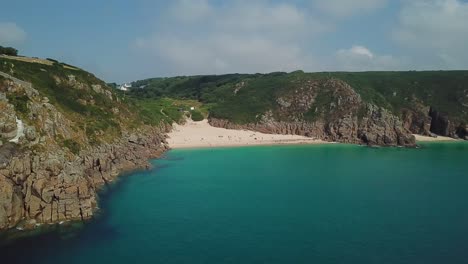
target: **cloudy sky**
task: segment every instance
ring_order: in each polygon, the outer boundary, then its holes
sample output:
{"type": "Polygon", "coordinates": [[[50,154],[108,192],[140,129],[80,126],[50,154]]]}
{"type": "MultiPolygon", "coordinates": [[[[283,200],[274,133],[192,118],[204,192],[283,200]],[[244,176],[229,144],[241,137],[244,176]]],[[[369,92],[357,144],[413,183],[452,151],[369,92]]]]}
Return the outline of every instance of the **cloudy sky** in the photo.
{"type": "Polygon", "coordinates": [[[17,47],[23,55],[55,58],[84,68],[109,81],[122,82],[151,77],[200,74],[245,73],[303,70],[308,71],[333,71],[456,69],[468,69],[468,1],[464,0],[233,0],[173,0],[169,1],[131,0],[100,1],[92,0],[71,1],[51,0],[17,0],[2,4],[2,15],[0,19],[0,45],[17,47]]]}

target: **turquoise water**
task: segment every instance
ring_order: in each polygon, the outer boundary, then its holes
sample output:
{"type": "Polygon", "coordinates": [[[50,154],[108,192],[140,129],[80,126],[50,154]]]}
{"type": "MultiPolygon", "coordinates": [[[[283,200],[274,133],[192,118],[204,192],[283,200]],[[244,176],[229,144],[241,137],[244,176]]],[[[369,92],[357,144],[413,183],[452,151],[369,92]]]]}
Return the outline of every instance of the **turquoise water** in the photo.
{"type": "Polygon", "coordinates": [[[152,161],[156,168],[151,171],[136,172],[123,178],[101,196],[102,215],[71,234],[64,230],[17,241],[0,249],[1,263],[138,263],[407,263],[468,263],[468,143],[425,144],[423,149],[376,148],[342,145],[259,147],[170,151],[164,159],[152,161]]]}

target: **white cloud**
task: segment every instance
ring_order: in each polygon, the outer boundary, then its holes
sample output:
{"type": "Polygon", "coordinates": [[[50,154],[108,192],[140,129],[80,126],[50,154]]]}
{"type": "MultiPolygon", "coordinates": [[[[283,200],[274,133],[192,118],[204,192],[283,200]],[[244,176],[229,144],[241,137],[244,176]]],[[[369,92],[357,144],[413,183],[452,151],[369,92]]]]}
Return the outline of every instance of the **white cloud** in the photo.
{"type": "Polygon", "coordinates": [[[468,67],[468,54],[466,51],[466,43],[468,43],[468,3],[457,0],[412,0],[404,3],[399,16],[399,23],[394,33],[395,40],[404,47],[411,49],[413,54],[422,62],[432,65],[432,68],[464,68],[468,67]]]}
{"type": "Polygon", "coordinates": [[[332,16],[342,18],[352,16],[357,14],[361,14],[375,10],[381,8],[385,6],[388,0],[314,0],[312,5],[325,13],[332,16]]]}
{"type": "MultiPolygon", "coordinates": [[[[163,65],[166,75],[216,74],[239,72],[246,73],[302,70],[309,71],[336,70],[356,71],[371,70],[396,70],[405,65],[405,60],[389,55],[376,54],[364,46],[358,45],[326,54],[314,54],[315,45],[320,46],[322,33],[331,31],[335,26],[318,21],[309,10],[300,9],[297,5],[261,0],[235,0],[212,6],[208,0],[198,0],[194,1],[178,0],[162,15],[151,33],[141,37],[134,42],[134,46],[140,53],[152,58],[156,67],[163,65]]],[[[336,6],[337,8],[329,11],[339,16],[348,15],[361,10],[369,11],[383,6],[387,0],[354,0],[352,5],[345,1],[333,0],[327,4],[323,1],[317,0],[330,7],[336,6]],[[340,11],[340,7],[347,11],[340,11]]]]}
{"type": "Polygon", "coordinates": [[[25,40],[26,38],[26,32],[14,23],[8,22],[0,22],[0,45],[14,45],[19,44],[25,40]]]}
{"type": "Polygon", "coordinates": [[[190,22],[205,18],[212,14],[213,10],[208,1],[209,0],[181,0],[176,2],[173,6],[170,7],[169,14],[174,17],[178,20],[186,22],[190,22]]]}
{"type": "Polygon", "coordinates": [[[203,7],[194,9],[194,16],[185,12],[192,9],[193,2],[179,0],[169,10],[183,10],[184,16],[174,16],[170,11],[159,24],[172,24],[170,32],[157,28],[153,34],[137,39],[136,47],[146,52],[150,52],[155,57],[175,74],[200,74],[234,72],[254,72],[289,71],[307,67],[311,62],[304,60],[308,56],[300,45],[318,33],[324,31],[326,27],[293,5],[285,4],[274,4],[263,1],[250,1],[236,0],[221,6],[214,6],[203,0],[198,1],[203,7]]]}
{"type": "Polygon", "coordinates": [[[351,71],[369,71],[392,70],[401,70],[404,65],[405,65],[404,60],[394,57],[390,55],[379,55],[374,53],[367,48],[363,46],[354,46],[348,49],[341,49],[336,52],[333,65],[331,65],[332,69],[338,70],[351,71]]]}
{"type": "Polygon", "coordinates": [[[357,45],[358,46],[354,46],[347,50],[343,49],[339,50],[338,53],[339,55],[348,56],[352,56],[367,57],[368,59],[372,59],[374,56],[374,54],[367,48],[366,47],[357,45]]]}
{"type": "Polygon", "coordinates": [[[232,72],[255,72],[288,71],[304,68],[304,64],[301,58],[300,49],[294,45],[277,43],[267,38],[257,37],[242,37],[230,35],[217,35],[190,41],[186,41],[177,37],[161,36],[147,42],[140,43],[141,47],[152,45],[157,56],[176,70],[178,74],[208,74],[232,72]]]}

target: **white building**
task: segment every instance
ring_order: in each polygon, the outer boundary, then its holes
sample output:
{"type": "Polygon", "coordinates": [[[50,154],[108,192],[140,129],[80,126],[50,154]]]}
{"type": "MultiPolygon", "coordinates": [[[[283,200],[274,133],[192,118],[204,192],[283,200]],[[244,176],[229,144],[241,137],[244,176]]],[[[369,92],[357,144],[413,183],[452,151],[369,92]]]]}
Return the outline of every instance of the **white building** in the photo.
{"type": "Polygon", "coordinates": [[[117,88],[122,91],[127,91],[133,86],[130,84],[126,83],[121,85],[117,88]]]}

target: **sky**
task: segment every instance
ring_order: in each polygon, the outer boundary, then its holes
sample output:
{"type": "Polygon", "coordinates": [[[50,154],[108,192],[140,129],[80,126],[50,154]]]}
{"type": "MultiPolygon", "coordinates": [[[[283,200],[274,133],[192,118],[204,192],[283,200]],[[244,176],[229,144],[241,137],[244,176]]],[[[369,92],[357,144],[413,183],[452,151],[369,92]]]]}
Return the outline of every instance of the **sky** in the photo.
{"type": "Polygon", "coordinates": [[[323,71],[412,70],[433,70],[468,69],[468,0],[230,0],[163,0],[159,1],[143,0],[86,0],[74,1],[52,0],[15,0],[2,2],[2,15],[0,19],[0,45],[16,47],[22,55],[46,58],[54,58],[83,68],[110,82],[122,83],[147,78],[186,75],[234,73],[248,73],[303,70],[308,72],[323,71]]]}

